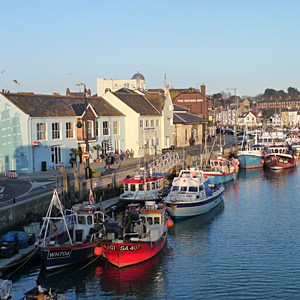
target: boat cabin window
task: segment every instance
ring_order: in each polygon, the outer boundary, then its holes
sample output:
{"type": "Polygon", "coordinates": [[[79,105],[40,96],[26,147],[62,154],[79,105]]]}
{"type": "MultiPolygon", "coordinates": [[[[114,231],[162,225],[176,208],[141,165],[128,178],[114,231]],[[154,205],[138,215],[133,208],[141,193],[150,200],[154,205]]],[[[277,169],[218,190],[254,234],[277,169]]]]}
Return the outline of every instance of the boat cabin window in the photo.
{"type": "Polygon", "coordinates": [[[154,224],[160,224],[160,218],[158,217],[154,217],[154,224]]]}
{"type": "Polygon", "coordinates": [[[151,184],[152,186],[152,190],[156,189],[155,188],[155,182],[152,182],[151,184]]]}
{"type": "Polygon", "coordinates": [[[179,191],[179,186],[173,186],[172,189],[173,193],[175,191],[179,191]]]}
{"type": "Polygon", "coordinates": [[[128,191],[128,184],[125,184],[124,186],[124,190],[127,191],[128,191]]]}
{"type": "Polygon", "coordinates": [[[93,224],[93,219],[91,215],[90,215],[88,216],[87,217],[87,224],[89,225],[93,224]]]}
{"type": "Polygon", "coordinates": [[[199,191],[203,191],[204,189],[203,185],[200,185],[199,187],[199,191]]]}
{"type": "Polygon", "coordinates": [[[158,180],[156,184],[158,189],[162,188],[161,187],[161,181],[159,179],[159,182],[158,180]]]}
{"type": "Polygon", "coordinates": [[[149,225],[153,225],[153,221],[152,217],[147,217],[147,222],[148,220],[149,225]]]}
{"type": "Polygon", "coordinates": [[[198,192],[198,188],[193,186],[190,186],[188,190],[190,192],[198,192]]]}
{"type": "Polygon", "coordinates": [[[140,217],[141,220],[144,224],[146,221],[145,217],[141,216],[143,217],[140,217]]]}
{"type": "Polygon", "coordinates": [[[187,191],[187,186],[182,186],[180,189],[180,191],[185,192],[187,191]]]}
{"type": "Polygon", "coordinates": [[[143,184],[139,184],[139,191],[143,191],[144,189],[144,185],[143,184]]]}
{"type": "Polygon", "coordinates": [[[136,189],[135,184],[131,184],[130,186],[130,190],[133,191],[137,190],[136,189]]]}
{"type": "Polygon", "coordinates": [[[77,221],[78,219],[78,224],[85,225],[86,224],[86,220],[85,216],[78,216],[77,221]]]}
{"type": "Polygon", "coordinates": [[[147,183],[147,190],[150,190],[150,183],[147,183]]]}

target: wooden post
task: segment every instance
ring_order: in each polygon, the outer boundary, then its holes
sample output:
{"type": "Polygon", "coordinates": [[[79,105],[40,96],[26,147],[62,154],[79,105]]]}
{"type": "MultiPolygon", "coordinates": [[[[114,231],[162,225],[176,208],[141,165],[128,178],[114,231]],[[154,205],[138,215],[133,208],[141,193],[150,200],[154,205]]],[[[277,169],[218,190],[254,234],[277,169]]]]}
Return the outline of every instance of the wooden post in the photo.
{"type": "Polygon", "coordinates": [[[80,197],[79,198],[80,194],[80,184],[78,176],[78,171],[76,168],[74,171],[74,185],[75,197],[79,199],[80,197]]]}

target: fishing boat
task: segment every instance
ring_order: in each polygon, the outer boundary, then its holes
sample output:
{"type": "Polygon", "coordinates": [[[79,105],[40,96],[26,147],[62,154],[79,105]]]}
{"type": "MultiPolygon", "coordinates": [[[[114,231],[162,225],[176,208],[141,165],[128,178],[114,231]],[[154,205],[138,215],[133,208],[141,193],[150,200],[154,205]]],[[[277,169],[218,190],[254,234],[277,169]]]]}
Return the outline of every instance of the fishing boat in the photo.
{"type": "Polygon", "coordinates": [[[120,268],[140,263],[151,258],[161,251],[167,242],[168,228],[169,227],[173,226],[173,223],[168,217],[166,210],[166,206],[163,204],[158,204],[154,201],[145,201],[145,205],[133,204],[129,204],[125,214],[124,219],[110,228],[107,229],[107,234],[101,242],[101,247],[96,247],[95,252],[99,255],[103,254],[104,257],[112,264],[120,268]]]}
{"type": "Polygon", "coordinates": [[[47,270],[63,267],[72,264],[76,263],[94,256],[94,249],[101,239],[105,231],[105,226],[111,220],[101,211],[97,210],[95,205],[83,205],[78,211],[70,210],[67,214],[60,200],[57,190],[55,189],[46,215],[41,229],[39,237],[35,245],[37,250],[41,257],[44,265],[47,270]]]}
{"type": "Polygon", "coordinates": [[[215,207],[223,200],[224,186],[220,184],[209,184],[210,180],[202,170],[195,168],[190,168],[189,170],[180,170],[179,176],[173,179],[171,191],[163,200],[171,217],[176,219],[190,217],[206,213],[215,207]]]}
{"type": "Polygon", "coordinates": [[[268,147],[269,153],[266,154],[264,158],[264,166],[271,169],[276,170],[291,168],[296,166],[296,158],[295,151],[292,150],[292,147],[289,147],[285,145],[276,145],[268,147]]]}
{"type": "Polygon", "coordinates": [[[229,182],[236,179],[236,174],[239,168],[239,163],[238,159],[228,159],[220,156],[218,157],[209,159],[209,163],[203,166],[202,169],[211,184],[221,184],[229,182]]]}
{"type": "Polygon", "coordinates": [[[239,167],[242,168],[246,169],[257,168],[263,167],[264,163],[263,159],[265,154],[264,146],[263,148],[262,145],[257,144],[251,145],[247,144],[246,147],[243,148],[237,152],[237,158],[239,162],[239,167]]]}
{"type": "Polygon", "coordinates": [[[275,145],[282,145],[286,143],[286,135],[281,131],[279,131],[275,130],[277,131],[263,132],[261,135],[258,140],[258,143],[263,146],[266,147],[272,146],[275,145]]]}
{"type": "Polygon", "coordinates": [[[141,172],[133,176],[128,175],[123,181],[123,190],[119,198],[119,201],[126,204],[135,202],[138,203],[143,203],[147,200],[160,202],[162,198],[162,193],[164,176],[147,176],[147,172],[143,173],[141,172]]]}

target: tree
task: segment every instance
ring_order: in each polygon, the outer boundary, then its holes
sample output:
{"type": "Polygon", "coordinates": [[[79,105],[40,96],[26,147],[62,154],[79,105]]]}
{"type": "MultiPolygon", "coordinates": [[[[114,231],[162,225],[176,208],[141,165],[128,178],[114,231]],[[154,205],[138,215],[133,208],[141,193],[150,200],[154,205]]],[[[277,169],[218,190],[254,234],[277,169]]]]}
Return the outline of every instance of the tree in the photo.
{"type": "Polygon", "coordinates": [[[288,91],[288,95],[292,97],[293,98],[297,98],[299,94],[299,92],[296,88],[292,87],[290,87],[286,90],[288,91]]]}
{"type": "Polygon", "coordinates": [[[271,97],[275,98],[279,98],[278,97],[277,91],[273,89],[267,88],[264,93],[264,96],[267,98],[271,98],[271,97]]]}
{"type": "Polygon", "coordinates": [[[99,161],[99,151],[101,150],[101,146],[98,144],[94,146],[93,145],[93,149],[97,151],[97,158],[99,161]]]}

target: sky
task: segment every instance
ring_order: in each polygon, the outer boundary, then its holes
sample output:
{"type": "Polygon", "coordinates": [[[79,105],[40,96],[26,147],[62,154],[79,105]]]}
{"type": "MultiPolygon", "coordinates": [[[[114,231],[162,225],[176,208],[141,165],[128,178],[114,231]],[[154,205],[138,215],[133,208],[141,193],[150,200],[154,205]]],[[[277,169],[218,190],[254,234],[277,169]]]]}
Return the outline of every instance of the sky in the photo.
{"type": "Polygon", "coordinates": [[[31,92],[43,94],[59,93],[65,95],[67,88],[76,93],[83,88],[76,86],[76,82],[83,82],[95,95],[97,78],[116,79],[130,79],[137,71],[145,76],[146,88],[163,88],[165,83],[174,88],[196,88],[205,83],[207,95],[224,91],[228,88],[235,88],[239,96],[255,96],[264,92],[266,88],[285,91],[291,86],[300,90],[299,74],[300,66],[299,53],[300,1],[296,0],[170,0],[121,0],[107,1],[99,0],[71,1],[67,0],[37,1],[14,0],[0,2],[1,13],[0,24],[1,47],[0,54],[0,88],[14,92],[31,92]],[[13,83],[15,79],[19,84],[13,83]]]}

